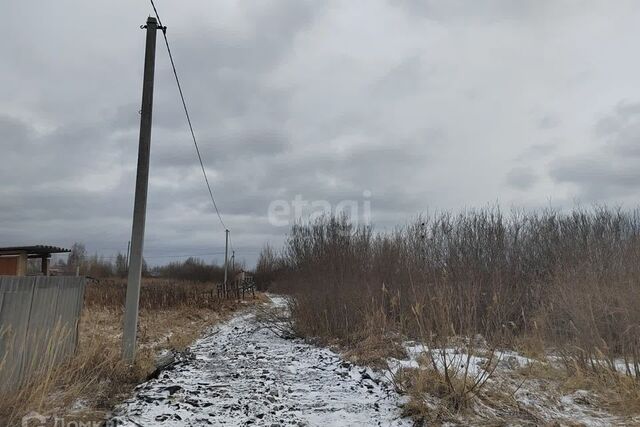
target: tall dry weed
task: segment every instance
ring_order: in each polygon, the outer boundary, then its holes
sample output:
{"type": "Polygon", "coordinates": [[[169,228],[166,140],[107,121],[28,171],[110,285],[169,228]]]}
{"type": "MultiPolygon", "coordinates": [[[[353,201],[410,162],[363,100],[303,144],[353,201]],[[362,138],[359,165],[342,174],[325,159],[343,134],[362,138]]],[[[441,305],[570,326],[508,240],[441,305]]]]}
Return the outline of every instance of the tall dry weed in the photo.
{"type": "Polygon", "coordinates": [[[271,263],[279,266],[275,288],[295,294],[292,312],[298,334],[351,345],[360,341],[371,331],[369,319],[375,318],[385,333],[421,339],[424,332],[434,338],[480,334],[494,345],[514,346],[531,341],[538,347],[560,347],[584,368],[620,370],[635,374],[638,370],[640,329],[640,212],[600,207],[562,212],[551,210],[533,211],[512,211],[506,216],[498,207],[466,211],[459,214],[442,213],[419,217],[409,225],[387,233],[374,233],[371,227],[351,225],[344,217],[323,217],[314,222],[293,226],[279,260],[271,263]]]}

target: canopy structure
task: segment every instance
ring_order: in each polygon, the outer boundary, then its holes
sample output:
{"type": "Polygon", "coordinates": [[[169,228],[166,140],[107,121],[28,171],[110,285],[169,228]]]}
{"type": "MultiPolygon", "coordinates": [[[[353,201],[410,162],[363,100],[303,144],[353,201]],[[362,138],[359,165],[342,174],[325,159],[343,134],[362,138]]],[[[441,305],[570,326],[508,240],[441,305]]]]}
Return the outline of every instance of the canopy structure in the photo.
{"type": "Polygon", "coordinates": [[[66,253],[71,251],[68,249],[47,245],[32,245],[30,246],[20,246],[0,247],[0,275],[6,275],[25,276],[27,273],[27,265],[28,259],[41,259],[41,273],[44,275],[49,275],[49,260],[52,253],[66,253]]]}

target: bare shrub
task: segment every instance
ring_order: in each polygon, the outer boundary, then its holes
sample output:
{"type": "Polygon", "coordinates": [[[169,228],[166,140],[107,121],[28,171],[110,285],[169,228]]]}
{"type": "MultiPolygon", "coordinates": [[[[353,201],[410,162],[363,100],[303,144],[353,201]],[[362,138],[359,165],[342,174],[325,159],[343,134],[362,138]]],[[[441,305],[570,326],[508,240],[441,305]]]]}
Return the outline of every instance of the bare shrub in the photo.
{"type": "Polygon", "coordinates": [[[601,207],[561,212],[551,210],[533,211],[512,211],[506,216],[497,206],[454,214],[446,212],[419,217],[409,225],[390,232],[376,233],[369,227],[355,227],[344,218],[325,217],[311,223],[292,226],[280,260],[282,267],[276,279],[277,289],[294,295],[291,309],[296,333],[353,348],[377,336],[395,339],[401,336],[423,340],[441,349],[454,337],[472,337],[479,334],[489,342],[490,347],[531,345],[530,352],[540,352],[551,346],[564,355],[568,366],[578,366],[581,371],[599,372],[603,369],[638,377],[640,348],[640,234],[639,212],[601,207]]]}
{"type": "Polygon", "coordinates": [[[409,396],[410,400],[404,407],[405,414],[427,419],[431,421],[441,421],[448,418],[452,418],[458,412],[469,409],[474,399],[479,396],[487,382],[492,376],[498,364],[496,353],[492,350],[485,353],[481,359],[472,345],[466,345],[460,348],[426,348],[419,359],[419,366],[414,368],[401,367],[392,376],[396,389],[400,392],[409,396]],[[483,366],[479,370],[472,365],[482,359],[483,366]]]}
{"type": "Polygon", "coordinates": [[[267,243],[260,252],[255,271],[255,279],[258,290],[262,291],[267,290],[274,281],[283,271],[285,267],[282,259],[272,247],[267,243]]]}

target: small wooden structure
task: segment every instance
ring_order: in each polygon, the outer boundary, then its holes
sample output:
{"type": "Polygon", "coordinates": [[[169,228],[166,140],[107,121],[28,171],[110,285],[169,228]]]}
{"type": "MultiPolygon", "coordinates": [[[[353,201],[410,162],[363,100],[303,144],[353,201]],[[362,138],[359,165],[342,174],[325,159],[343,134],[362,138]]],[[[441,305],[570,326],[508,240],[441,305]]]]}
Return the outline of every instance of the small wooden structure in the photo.
{"type": "Polygon", "coordinates": [[[32,246],[20,246],[4,247],[0,248],[0,275],[19,276],[26,276],[28,259],[41,259],[41,267],[40,271],[42,275],[49,276],[49,263],[52,253],[65,253],[71,251],[68,249],[45,245],[34,245],[32,246]]]}

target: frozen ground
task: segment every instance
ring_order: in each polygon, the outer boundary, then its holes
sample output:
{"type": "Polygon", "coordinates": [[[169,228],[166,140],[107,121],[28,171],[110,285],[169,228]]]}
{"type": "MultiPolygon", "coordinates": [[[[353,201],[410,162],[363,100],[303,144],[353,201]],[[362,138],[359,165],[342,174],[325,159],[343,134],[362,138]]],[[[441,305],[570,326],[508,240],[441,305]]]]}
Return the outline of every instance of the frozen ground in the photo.
{"type": "MultiPolygon", "coordinates": [[[[400,418],[399,397],[387,382],[370,370],[355,366],[343,360],[332,351],[307,344],[300,340],[283,338],[257,321],[255,309],[249,309],[214,329],[191,347],[191,354],[155,379],[139,386],[133,398],[125,402],[115,410],[115,420],[125,426],[197,426],[206,425],[243,426],[247,425],[286,426],[412,426],[411,420],[400,418]]],[[[285,304],[281,298],[272,297],[275,307],[285,304]]]]}

